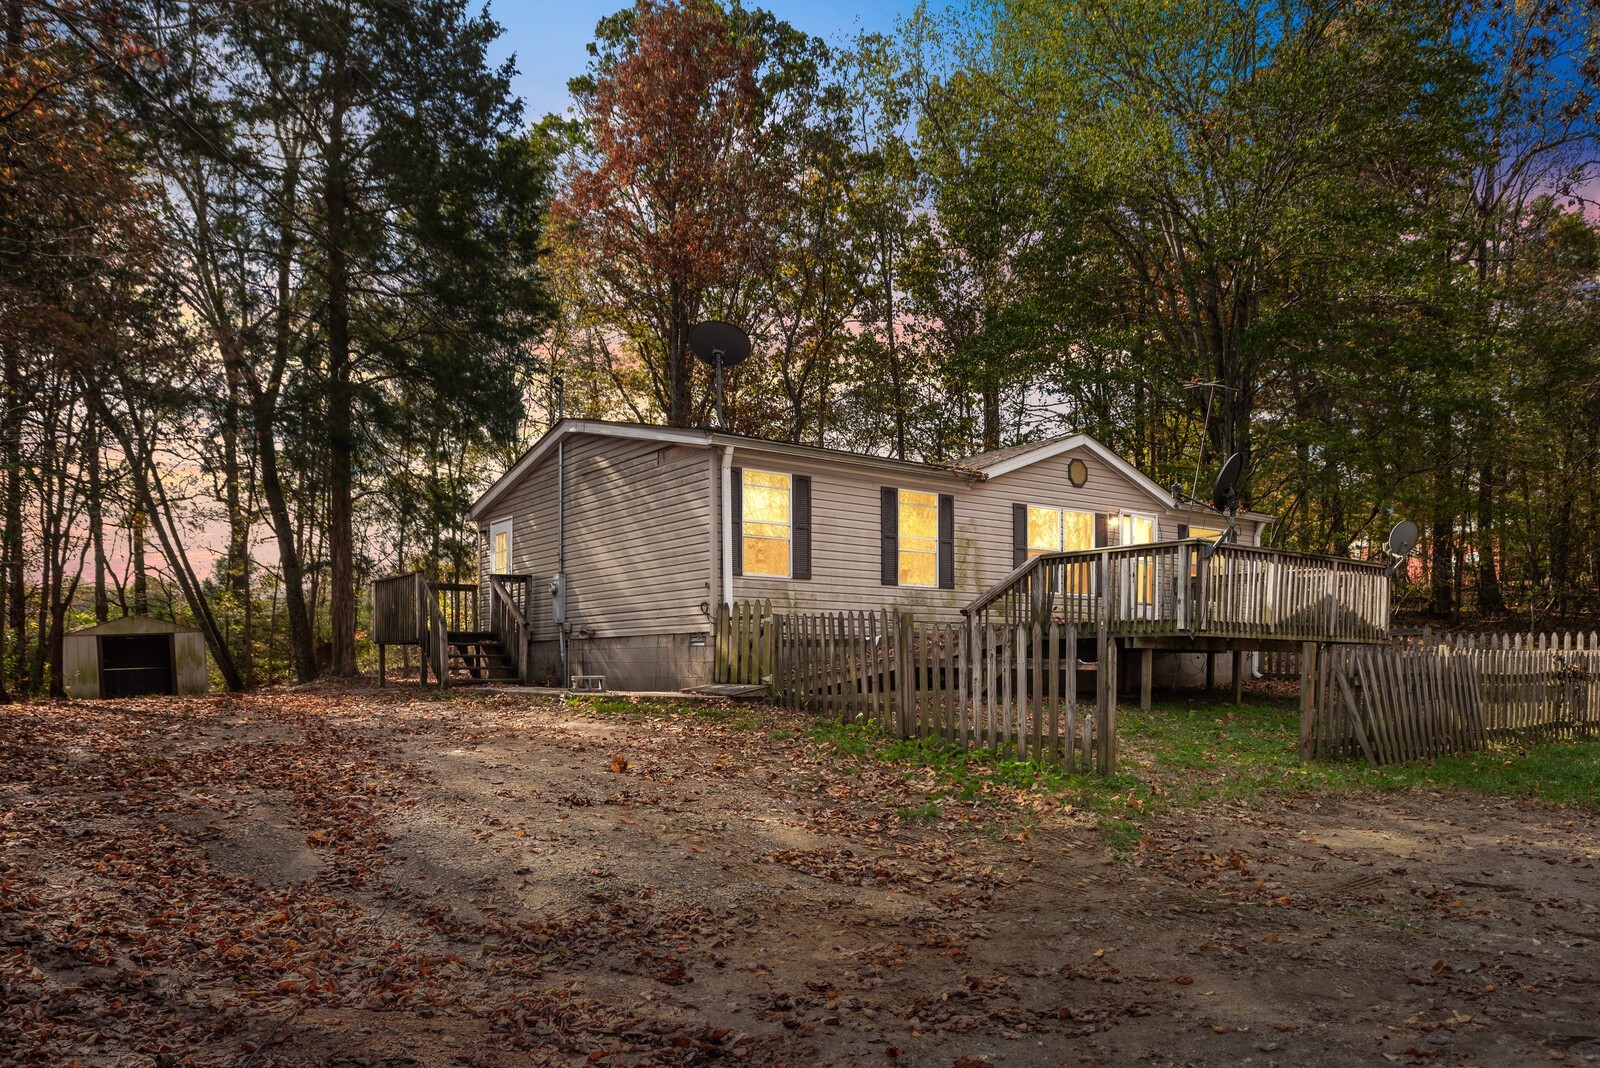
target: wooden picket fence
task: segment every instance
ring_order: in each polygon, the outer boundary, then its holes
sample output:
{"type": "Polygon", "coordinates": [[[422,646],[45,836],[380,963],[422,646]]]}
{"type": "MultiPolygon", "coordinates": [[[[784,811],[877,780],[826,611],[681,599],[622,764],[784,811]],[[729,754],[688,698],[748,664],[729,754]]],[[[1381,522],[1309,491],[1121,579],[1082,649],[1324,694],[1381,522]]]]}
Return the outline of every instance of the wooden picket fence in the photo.
{"type": "Polygon", "coordinates": [[[1311,663],[1302,691],[1301,753],[1307,758],[1359,755],[1376,765],[1431,758],[1448,753],[1481,749],[1491,742],[1512,739],[1572,739],[1600,737],[1600,635],[1452,635],[1429,632],[1407,636],[1386,646],[1310,645],[1303,654],[1311,663]]]}
{"type": "Polygon", "coordinates": [[[764,684],[774,672],[776,665],[776,632],[771,600],[752,602],[738,602],[719,606],[715,625],[714,678],[716,682],[755,685],[764,684]]]}
{"type": "Polygon", "coordinates": [[[1114,703],[1080,704],[1076,626],[1058,621],[1042,626],[995,624],[985,618],[953,622],[919,622],[909,612],[880,611],[775,615],[776,672],[772,682],[779,699],[792,707],[847,718],[866,718],[897,737],[937,737],[968,748],[986,748],[1021,759],[1060,764],[1071,770],[1103,770],[1114,765],[1114,703]]]}
{"type": "Polygon", "coordinates": [[[1300,675],[1301,661],[1301,654],[1293,651],[1269,650],[1256,653],[1259,672],[1262,678],[1277,680],[1299,679],[1300,675]]]}

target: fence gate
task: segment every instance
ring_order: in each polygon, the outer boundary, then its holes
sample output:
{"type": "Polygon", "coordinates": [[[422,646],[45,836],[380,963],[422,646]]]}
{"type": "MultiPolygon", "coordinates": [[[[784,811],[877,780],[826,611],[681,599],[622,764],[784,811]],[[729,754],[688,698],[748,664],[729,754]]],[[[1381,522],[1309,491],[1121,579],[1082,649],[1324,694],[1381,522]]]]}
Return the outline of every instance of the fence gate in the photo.
{"type": "Polygon", "coordinates": [[[776,632],[771,600],[755,602],[740,602],[719,605],[715,628],[714,673],[715,682],[758,685],[768,682],[776,667],[776,632]]]}

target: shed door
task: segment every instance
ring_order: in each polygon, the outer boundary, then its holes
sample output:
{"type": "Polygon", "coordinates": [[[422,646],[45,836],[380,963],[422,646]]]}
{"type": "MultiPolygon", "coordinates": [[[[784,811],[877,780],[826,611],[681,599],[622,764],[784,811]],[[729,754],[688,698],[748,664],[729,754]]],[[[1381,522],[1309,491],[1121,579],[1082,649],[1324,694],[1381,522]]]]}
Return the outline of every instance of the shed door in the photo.
{"type": "Polygon", "coordinates": [[[173,664],[173,636],[168,634],[101,637],[101,666],[102,696],[108,698],[158,694],[172,694],[176,693],[173,664]]]}

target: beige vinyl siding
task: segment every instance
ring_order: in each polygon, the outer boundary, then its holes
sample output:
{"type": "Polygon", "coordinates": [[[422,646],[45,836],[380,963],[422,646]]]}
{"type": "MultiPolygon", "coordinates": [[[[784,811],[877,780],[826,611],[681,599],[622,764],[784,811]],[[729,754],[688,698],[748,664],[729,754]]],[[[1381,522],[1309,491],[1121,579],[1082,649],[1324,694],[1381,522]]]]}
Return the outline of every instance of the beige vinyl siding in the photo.
{"type": "MultiPolygon", "coordinates": [[[[732,600],[771,599],[781,610],[828,611],[905,607],[927,618],[955,618],[964,605],[1012,570],[1012,507],[1016,502],[1106,515],[1109,539],[1117,539],[1116,514],[1126,512],[1155,517],[1159,541],[1175,539],[1180,524],[1221,526],[1226,521],[1207,510],[1189,514],[1173,509],[1085,448],[1063,453],[982,482],[907,466],[904,472],[867,470],[824,456],[796,458],[777,447],[736,446],[733,466],[811,477],[812,579],[734,576],[732,600]],[[889,586],[880,584],[880,490],[885,486],[954,496],[956,588],[951,590],[889,586]],[[1067,470],[1073,458],[1084,460],[1089,476],[1083,488],[1072,487],[1067,470]]],[[[699,606],[720,600],[720,519],[722,450],[625,437],[577,434],[567,438],[567,562],[570,622],[602,638],[707,632],[711,624],[699,606]]],[[[513,516],[513,572],[537,576],[532,622],[536,641],[557,638],[544,585],[556,568],[556,453],[552,450],[479,519],[481,575],[489,572],[488,530],[495,519],[513,516]]],[[[1259,533],[1251,521],[1240,520],[1240,543],[1256,544],[1259,533]]]]}
{"type": "MultiPolygon", "coordinates": [[[[1012,505],[1018,503],[1105,514],[1109,541],[1115,545],[1119,525],[1108,517],[1126,512],[1155,518],[1158,540],[1175,540],[1179,524],[1220,521],[1212,513],[1198,513],[1192,518],[1162,502],[1086,449],[1073,450],[982,482],[964,483],[927,478],[910,469],[902,476],[854,471],[843,465],[802,462],[745,449],[735,449],[735,465],[812,476],[812,580],[739,576],[734,579],[734,600],[771,599],[776,606],[804,612],[872,609],[887,605],[909,608],[933,618],[958,615],[961,607],[1012,571],[1012,505]],[[887,586],[880,583],[880,489],[890,485],[903,489],[954,494],[956,589],[948,590],[887,586]],[[1084,460],[1089,473],[1084,487],[1073,487],[1067,469],[1073,458],[1084,460]]],[[[1254,544],[1254,523],[1241,519],[1239,541],[1254,544]]]]}
{"type": "MultiPolygon", "coordinates": [[[[628,438],[575,435],[566,441],[566,561],[569,624],[603,638],[708,631],[711,623],[701,609],[702,602],[713,602],[709,496],[712,483],[707,451],[628,438]]],[[[494,519],[513,517],[513,572],[537,576],[532,624],[536,641],[557,638],[545,585],[557,566],[556,458],[553,451],[485,514],[479,530],[483,575],[489,567],[488,531],[494,519]]]]}
{"type": "Polygon", "coordinates": [[[863,473],[837,463],[800,462],[785,456],[735,448],[733,465],[811,477],[812,579],[804,580],[744,575],[733,578],[733,600],[772,600],[775,606],[794,611],[827,611],[873,609],[888,605],[908,606],[938,614],[954,613],[972,597],[962,586],[963,553],[972,547],[964,535],[963,484],[954,480],[926,479],[910,468],[906,475],[863,473]],[[880,487],[885,486],[955,495],[957,589],[951,590],[884,586],[880,584],[880,487]]]}

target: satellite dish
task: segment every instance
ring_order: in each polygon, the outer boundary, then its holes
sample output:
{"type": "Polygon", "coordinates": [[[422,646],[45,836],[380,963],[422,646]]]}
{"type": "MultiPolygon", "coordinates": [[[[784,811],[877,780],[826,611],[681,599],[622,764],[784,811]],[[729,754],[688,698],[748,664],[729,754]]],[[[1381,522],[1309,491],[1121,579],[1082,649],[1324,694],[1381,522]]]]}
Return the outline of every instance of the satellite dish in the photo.
{"type": "Polygon", "coordinates": [[[1242,455],[1234,452],[1225,462],[1214,484],[1212,502],[1216,511],[1233,513],[1238,506],[1236,487],[1242,468],[1242,455]]]}
{"type": "Polygon", "coordinates": [[[687,339],[691,349],[698,359],[709,366],[733,367],[747,359],[751,352],[751,342],[747,334],[737,326],[717,320],[707,320],[694,325],[689,331],[687,339]]]}
{"type": "Polygon", "coordinates": [[[1389,535],[1387,544],[1389,553],[1396,557],[1406,557],[1415,547],[1419,538],[1419,532],[1417,524],[1410,520],[1402,520],[1396,524],[1389,535]]]}
{"type": "Polygon", "coordinates": [[[736,366],[751,354],[751,343],[747,334],[737,326],[717,320],[707,320],[690,327],[687,339],[692,351],[700,361],[715,368],[717,422],[720,427],[726,427],[723,409],[723,395],[722,374],[724,368],[736,366]]]}

